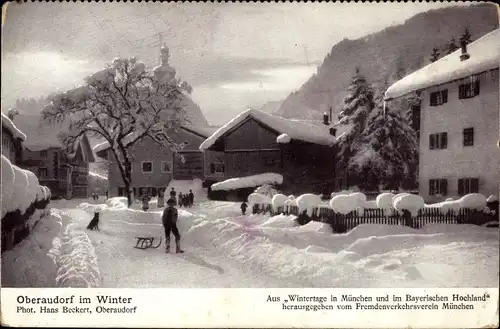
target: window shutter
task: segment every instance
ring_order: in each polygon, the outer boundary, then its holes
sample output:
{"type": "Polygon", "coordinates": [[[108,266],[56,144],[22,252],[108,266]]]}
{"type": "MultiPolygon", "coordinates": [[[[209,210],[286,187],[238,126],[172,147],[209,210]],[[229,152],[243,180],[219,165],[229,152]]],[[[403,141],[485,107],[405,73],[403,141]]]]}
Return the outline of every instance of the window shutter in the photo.
{"type": "Polygon", "coordinates": [[[211,173],[215,173],[215,165],[216,164],[212,163],[210,165],[210,171],[211,173]]]}
{"type": "Polygon", "coordinates": [[[429,147],[431,150],[435,148],[435,137],[434,139],[435,135],[434,134],[430,134],[429,137],[429,147]]]}
{"type": "Polygon", "coordinates": [[[429,195],[433,195],[434,193],[434,180],[430,179],[432,180],[429,180],[429,195]]]}
{"type": "Polygon", "coordinates": [[[445,179],[441,179],[440,184],[440,194],[444,196],[446,196],[448,191],[447,180],[445,179]]]}
{"type": "Polygon", "coordinates": [[[479,189],[479,179],[477,178],[472,178],[470,184],[470,193],[478,193],[479,189]]]}
{"type": "Polygon", "coordinates": [[[479,79],[475,81],[474,88],[474,95],[479,95],[480,91],[480,81],[479,79]]]}
{"type": "Polygon", "coordinates": [[[462,99],[466,97],[464,97],[465,93],[465,85],[459,85],[459,99],[462,99]]]}
{"type": "Polygon", "coordinates": [[[437,102],[437,97],[435,96],[437,96],[435,92],[434,92],[430,94],[430,106],[435,106],[437,102]]]}
{"type": "Polygon", "coordinates": [[[448,91],[447,89],[442,91],[442,95],[443,103],[447,103],[448,91]]]}
{"type": "Polygon", "coordinates": [[[460,196],[464,195],[464,180],[462,179],[458,179],[458,193],[460,196]]]}
{"type": "Polygon", "coordinates": [[[440,141],[441,143],[440,148],[444,149],[447,148],[447,133],[445,132],[446,133],[441,133],[441,141],[440,141]]]}

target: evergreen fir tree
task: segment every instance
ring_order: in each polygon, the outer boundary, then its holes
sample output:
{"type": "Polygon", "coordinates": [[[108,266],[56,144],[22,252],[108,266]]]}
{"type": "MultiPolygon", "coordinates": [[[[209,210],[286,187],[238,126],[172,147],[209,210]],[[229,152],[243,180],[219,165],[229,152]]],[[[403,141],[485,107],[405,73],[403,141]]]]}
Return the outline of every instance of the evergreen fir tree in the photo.
{"type": "Polygon", "coordinates": [[[374,93],[372,87],[367,81],[365,77],[360,74],[359,68],[356,68],[356,74],[353,78],[348,88],[349,95],[344,100],[344,105],[338,117],[339,121],[338,124],[351,126],[351,129],[343,135],[340,139],[341,148],[340,153],[341,160],[347,160],[351,155],[352,151],[358,146],[361,135],[365,128],[368,117],[374,108],[375,107],[374,98],[374,93]]]}
{"type": "Polygon", "coordinates": [[[471,36],[470,32],[468,28],[465,28],[465,30],[461,37],[460,38],[460,43],[465,42],[465,44],[467,44],[471,43],[471,36]]]}
{"type": "Polygon", "coordinates": [[[431,56],[430,58],[430,62],[434,62],[439,59],[440,55],[439,49],[436,47],[435,46],[432,50],[431,56]]]}
{"type": "Polygon", "coordinates": [[[367,120],[370,114],[373,110],[375,106],[374,99],[374,92],[372,87],[367,81],[365,77],[360,74],[359,68],[356,68],[356,74],[353,78],[348,88],[348,95],[344,100],[344,105],[338,117],[339,120],[337,125],[346,125],[350,128],[338,138],[337,151],[337,165],[342,168],[346,168],[349,183],[351,186],[359,184],[358,180],[362,182],[362,178],[357,175],[351,175],[347,167],[349,160],[360,146],[363,132],[365,129],[367,120]]]}
{"type": "Polygon", "coordinates": [[[448,45],[447,44],[446,50],[446,54],[450,54],[458,49],[459,47],[457,46],[455,38],[453,37],[448,45]]]}
{"type": "Polygon", "coordinates": [[[372,190],[377,189],[380,184],[385,188],[396,189],[401,187],[408,188],[414,187],[416,183],[416,174],[418,163],[418,147],[416,134],[404,117],[402,111],[388,107],[384,111],[382,98],[378,96],[378,103],[376,108],[370,116],[368,120],[366,129],[363,134],[361,146],[350,160],[348,166],[351,172],[354,171],[362,177],[362,183],[360,187],[366,190],[372,190]]]}

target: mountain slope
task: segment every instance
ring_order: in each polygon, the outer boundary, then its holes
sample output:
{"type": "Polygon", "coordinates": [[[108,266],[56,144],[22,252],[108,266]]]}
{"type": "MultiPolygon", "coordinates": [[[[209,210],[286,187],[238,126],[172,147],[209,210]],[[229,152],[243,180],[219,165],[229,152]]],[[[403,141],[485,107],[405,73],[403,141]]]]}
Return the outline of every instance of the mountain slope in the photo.
{"type": "Polygon", "coordinates": [[[428,64],[432,48],[437,46],[442,50],[453,36],[457,41],[465,28],[469,27],[474,40],[491,31],[498,28],[498,14],[494,5],[486,4],[464,7],[450,7],[421,13],[407,20],[404,24],[387,28],[381,31],[356,40],[345,39],[334,46],[314,75],[297,91],[290,94],[284,101],[277,114],[290,118],[303,118],[307,119],[316,118],[332,106],[335,119],[341,109],[348,85],[355,72],[356,67],[360,67],[361,72],[375,88],[380,87],[386,78],[389,84],[428,64]]]}

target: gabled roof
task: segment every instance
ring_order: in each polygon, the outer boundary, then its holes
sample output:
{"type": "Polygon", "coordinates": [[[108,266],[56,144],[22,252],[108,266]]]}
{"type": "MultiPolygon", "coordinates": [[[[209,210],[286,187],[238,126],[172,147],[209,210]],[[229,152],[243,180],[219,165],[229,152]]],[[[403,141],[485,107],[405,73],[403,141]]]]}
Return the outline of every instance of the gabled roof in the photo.
{"type": "Polygon", "coordinates": [[[259,110],[251,109],[243,112],[228,122],[216,131],[200,145],[200,150],[206,150],[212,147],[218,139],[222,137],[228,132],[248,118],[253,118],[276,131],[280,134],[286,134],[293,140],[298,140],[321,145],[334,145],[336,138],[330,134],[327,128],[316,125],[310,124],[300,120],[292,120],[266,113],[259,110]]]}
{"type": "MultiPolygon", "coordinates": [[[[187,131],[200,137],[204,139],[208,137],[219,128],[211,126],[207,127],[192,125],[184,125],[179,128],[186,131],[187,131]]],[[[94,146],[93,150],[97,155],[101,157],[105,155],[99,153],[106,151],[110,148],[109,143],[105,141],[94,146]]],[[[138,133],[134,132],[130,134],[125,138],[123,139],[126,144],[128,140],[132,140],[138,133]]]]}
{"type": "Polygon", "coordinates": [[[8,130],[13,136],[16,139],[20,139],[23,141],[27,140],[26,139],[26,135],[10,120],[8,116],[1,112],[1,115],[2,129],[8,130]]]}
{"type": "Polygon", "coordinates": [[[461,61],[460,57],[461,53],[461,49],[454,52],[414,72],[393,84],[386,90],[385,97],[386,100],[397,98],[416,91],[464,78],[471,75],[497,68],[499,68],[500,56],[500,29],[496,29],[473,42],[467,45],[467,52],[470,56],[468,60],[461,61]]]}
{"type": "MultiPolygon", "coordinates": [[[[57,137],[60,132],[69,130],[69,122],[63,122],[56,125],[48,124],[44,124],[40,121],[41,117],[40,114],[23,114],[18,117],[18,125],[25,131],[27,136],[26,141],[22,144],[25,148],[31,151],[37,151],[46,150],[52,148],[62,148],[63,146],[61,142],[57,137]]],[[[76,142],[75,149],[82,148],[84,160],[88,162],[94,162],[96,158],[87,136],[83,135],[78,138],[76,142]]],[[[67,154],[71,158],[76,154],[67,154]]]]}

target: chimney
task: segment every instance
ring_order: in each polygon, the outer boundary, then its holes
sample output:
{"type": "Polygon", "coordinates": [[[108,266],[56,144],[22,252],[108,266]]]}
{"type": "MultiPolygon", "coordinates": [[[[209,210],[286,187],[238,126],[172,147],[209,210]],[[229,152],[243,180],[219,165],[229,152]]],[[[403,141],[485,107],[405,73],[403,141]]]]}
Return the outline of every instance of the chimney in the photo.
{"type": "Polygon", "coordinates": [[[336,136],[336,129],[334,128],[329,128],[329,131],[330,135],[335,136],[336,136]]]}
{"type": "Polygon", "coordinates": [[[329,112],[329,117],[331,123],[332,121],[332,107],[330,107],[329,112]]]}
{"type": "Polygon", "coordinates": [[[467,44],[464,39],[463,41],[462,39],[461,44],[461,51],[460,60],[463,61],[464,61],[470,58],[470,56],[467,52],[467,44]]]}
{"type": "Polygon", "coordinates": [[[324,125],[328,125],[330,124],[329,117],[327,113],[324,113],[323,116],[323,123],[324,125]]]}

